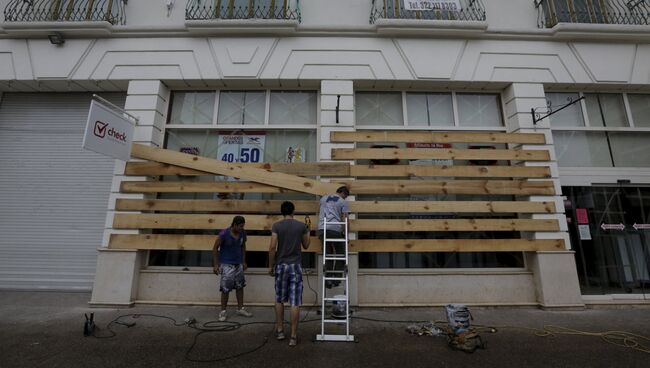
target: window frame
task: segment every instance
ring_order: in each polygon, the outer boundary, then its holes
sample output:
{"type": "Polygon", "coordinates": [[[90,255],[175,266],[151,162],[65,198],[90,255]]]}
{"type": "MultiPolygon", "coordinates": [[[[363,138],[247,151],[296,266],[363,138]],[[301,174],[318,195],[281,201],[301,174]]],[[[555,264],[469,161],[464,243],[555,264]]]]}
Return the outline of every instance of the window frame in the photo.
{"type": "Polygon", "coordinates": [[[451,91],[447,90],[403,90],[399,91],[381,90],[371,90],[359,89],[354,91],[355,106],[354,127],[357,130],[420,130],[443,131],[476,131],[503,132],[507,132],[505,112],[505,107],[501,93],[496,91],[455,90],[451,91]],[[404,121],[403,125],[360,125],[357,121],[356,97],[358,93],[394,93],[398,92],[402,94],[401,102],[402,112],[404,121]],[[407,98],[408,94],[439,94],[451,94],[453,118],[454,120],[453,125],[449,126],[437,125],[409,125],[407,98]],[[499,116],[502,126],[472,126],[460,125],[457,97],[460,94],[480,95],[480,94],[497,96],[498,102],[499,116]]]}

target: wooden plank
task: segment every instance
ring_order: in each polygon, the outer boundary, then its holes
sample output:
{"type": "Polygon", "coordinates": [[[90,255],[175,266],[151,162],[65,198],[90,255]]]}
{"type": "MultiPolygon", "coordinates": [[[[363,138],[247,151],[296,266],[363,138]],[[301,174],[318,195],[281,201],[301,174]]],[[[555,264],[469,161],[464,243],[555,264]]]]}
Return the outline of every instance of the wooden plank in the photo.
{"type": "Polygon", "coordinates": [[[518,150],[496,149],[457,149],[423,148],[334,148],[332,151],[332,159],[337,160],[372,159],[440,159],[463,160],[511,160],[534,161],[550,161],[550,155],[548,150],[518,150]]]}
{"type": "MultiPolygon", "coordinates": [[[[238,164],[246,167],[250,167],[288,174],[303,176],[350,176],[350,167],[349,163],[333,162],[320,162],[316,163],[271,163],[249,164],[238,164]]],[[[163,163],[153,162],[126,162],[125,175],[134,176],[150,176],[173,175],[189,176],[214,175],[214,174],[206,172],[163,163]]]]}
{"type": "Polygon", "coordinates": [[[363,219],[363,220],[350,220],[350,231],[461,231],[559,231],[560,227],[558,221],[554,219],[438,219],[434,220],[426,219],[363,219]]]}
{"type": "MultiPolygon", "coordinates": [[[[350,231],[559,231],[559,225],[556,219],[542,219],[538,220],[522,219],[453,219],[431,220],[406,220],[398,219],[384,220],[364,219],[364,220],[350,220],[350,231]]],[[[120,229],[190,229],[195,230],[222,229],[231,225],[232,215],[182,214],[128,214],[118,213],[114,215],[113,228],[120,229]]],[[[281,219],[281,215],[246,215],[246,230],[270,230],[273,223],[281,219]]],[[[303,220],[297,217],[298,222],[303,220]]]]}
{"type": "Polygon", "coordinates": [[[348,204],[352,213],[462,213],[556,213],[555,202],[500,201],[355,201],[348,204]]]}
{"type": "Polygon", "coordinates": [[[339,132],[335,131],[330,133],[330,141],[334,143],[344,143],[365,142],[380,143],[384,142],[441,143],[509,143],[532,144],[545,144],[545,138],[543,134],[537,133],[495,133],[463,132],[441,132],[419,131],[369,131],[339,132]]]}
{"type": "MultiPolygon", "coordinates": [[[[351,213],[446,213],[452,212],[459,213],[556,213],[555,202],[498,201],[352,201],[348,202],[351,213]]],[[[116,202],[116,211],[156,211],[179,212],[203,212],[277,214],[282,200],[182,200],[160,199],[128,199],[118,198],[116,202]]],[[[315,201],[292,201],[296,207],[296,214],[309,214],[315,217],[319,210],[319,202],[315,201]]]]}
{"type": "MultiPolygon", "coordinates": [[[[118,198],[116,201],[116,210],[121,211],[159,211],[192,212],[210,212],[233,213],[243,214],[248,213],[263,213],[276,214],[280,213],[280,207],[283,200],[202,200],[146,199],[128,199],[118,198]]],[[[310,201],[300,201],[296,200],[291,202],[296,206],[296,214],[308,214],[313,215],[318,213],[319,209],[319,205],[316,200],[310,201]]]]}
{"type": "Polygon", "coordinates": [[[510,252],[527,251],[561,251],[566,250],[563,239],[364,239],[360,240],[350,240],[350,252],[502,252],[506,251],[510,252]]]}
{"type": "MultiPolygon", "coordinates": [[[[231,225],[233,215],[228,215],[218,214],[214,215],[204,214],[126,214],[118,213],[114,215],[113,228],[120,229],[185,229],[198,230],[221,229],[225,228],[231,225]]],[[[271,230],[272,224],[283,218],[279,215],[245,215],[246,224],[245,227],[248,230],[271,230]]],[[[296,217],[296,220],[302,221],[302,217],[296,217]]]]}
{"type": "MultiPolygon", "coordinates": [[[[502,180],[455,180],[447,181],[425,180],[360,180],[338,182],[334,186],[345,185],[349,187],[352,194],[482,194],[505,195],[555,195],[555,190],[552,181],[502,180]]],[[[120,188],[122,193],[164,193],[169,192],[190,193],[194,192],[199,193],[288,193],[293,191],[257,183],[227,182],[200,182],[178,181],[150,182],[134,181],[122,181],[120,188]]]]}
{"type": "MultiPolygon", "coordinates": [[[[159,250],[189,250],[212,251],[216,239],[216,235],[189,235],[167,234],[111,234],[109,244],[109,248],[116,249],[136,249],[159,250]]],[[[247,251],[269,251],[270,236],[247,236],[247,251]]],[[[309,248],[302,252],[321,252],[321,245],[319,239],[314,236],[311,240],[309,248]]]]}
{"type": "Polygon", "coordinates": [[[137,144],[133,144],[131,155],[137,158],[180,166],[207,172],[214,174],[228,176],[285,189],[299,192],[319,195],[323,195],[334,192],[337,188],[335,184],[326,183],[307,178],[250,167],[245,167],[240,164],[232,164],[214,159],[203,157],[137,144]]]}
{"type": "Polygon", "coordinates": [[[481,194],[504,195],[555,195],[555,189],[551,181],[504,180],[456,180],[446,181],[424,180],[359,180],[343,182],[349,187],[352,194],[481,194]]]}
{"type": "Polygon", "coordinates": [[[551,177],[550,167],[503,166],[436,166],[414,165],[351,165],[349,175],[355,177],[487,177],[530,178],[547,178],[551,177]]]}
{"type": "Polygon", "coordinates": [[[122,181],[120,187],[120,191],[124,193],[153,193],[177,192],[218,193],[293,193],[294,191],[262,184],[246,182],[219,182],[171,181],[153,181],[149,182],[137,181],[122,181]]]}

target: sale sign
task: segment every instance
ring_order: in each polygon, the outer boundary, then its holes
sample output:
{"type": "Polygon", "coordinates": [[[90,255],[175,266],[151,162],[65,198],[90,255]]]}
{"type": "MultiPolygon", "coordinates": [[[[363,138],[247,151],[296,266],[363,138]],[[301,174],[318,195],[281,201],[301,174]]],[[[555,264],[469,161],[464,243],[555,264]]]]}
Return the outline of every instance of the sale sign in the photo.
{"type": "Polygon", "coordinates": [[[221,161],[232,163],[258,163],[264,161],[265,134],[246,135],[236,134],[237,135],[227,134],[224,135],[219,135],[219,140],[217,156],[221,161]]]}

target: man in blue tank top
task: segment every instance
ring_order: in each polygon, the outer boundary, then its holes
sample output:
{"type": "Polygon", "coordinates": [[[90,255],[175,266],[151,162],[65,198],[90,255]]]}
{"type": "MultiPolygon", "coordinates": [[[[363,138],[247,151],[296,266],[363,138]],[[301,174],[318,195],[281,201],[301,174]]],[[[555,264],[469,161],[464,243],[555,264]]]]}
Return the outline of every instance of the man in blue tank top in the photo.
{"type": "Polygon", "coordinates": [[[218,236],[213,248],[213,269],[214,273],[221,276],[220,282],[221,300],[221,311],[218,318],[219,321],[225,321],[227,317],[226,309],[230,291],[235,289],[238,308],[236,313],[241,316],[252,317],[252,314],[243,307],[245,281],[244,272],[247,268],[245,261],[246,243],[246,234],[244,230],[245,220],[243,216],[235,216],[230,227],[221,231],[218,236]]]}

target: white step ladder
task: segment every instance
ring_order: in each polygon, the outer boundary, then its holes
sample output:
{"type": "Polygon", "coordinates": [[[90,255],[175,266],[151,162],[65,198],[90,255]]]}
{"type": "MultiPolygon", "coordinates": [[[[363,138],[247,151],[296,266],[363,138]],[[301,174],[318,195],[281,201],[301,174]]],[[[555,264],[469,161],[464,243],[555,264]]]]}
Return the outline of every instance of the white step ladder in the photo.
{"type": "Polygon", "coordinates": [[[348,261],[349,257],[348,250],[348,221],[340,222],[329,222],[325,218],[323,226],[323,272],[321,294],[321,333],[316,336],[316,341],[332,341],[355,342],[354,336],[350,334],[350,317],[349,294],[348,261]],[[336,302],[345,304],[345,318],[337,319],[330,317],[326,319],[326,303],[338,303],[336,302]],[[326,293],[326,283],[336,281],[343,282],[344,286],[343,295],[328,297],[326,293]],[[343,225],[344,229],[343,233],[345,237],[333,239],[327,238],[327,229],[333,225],[343,225]],[[327,254],[327,243],[344,243],[344,255],[340,254],[327,254]],[[341,325],[345,323],[345,334],[325,334],[325,325],[341,325]],[[327,261],[331,261],[333,269],[337,262],[344,262],[343,270],[327,270],[327,261]]]}

